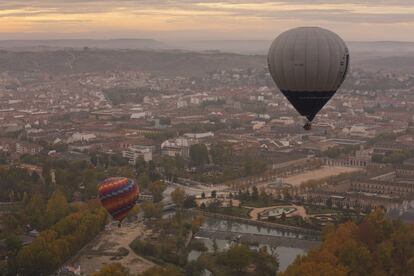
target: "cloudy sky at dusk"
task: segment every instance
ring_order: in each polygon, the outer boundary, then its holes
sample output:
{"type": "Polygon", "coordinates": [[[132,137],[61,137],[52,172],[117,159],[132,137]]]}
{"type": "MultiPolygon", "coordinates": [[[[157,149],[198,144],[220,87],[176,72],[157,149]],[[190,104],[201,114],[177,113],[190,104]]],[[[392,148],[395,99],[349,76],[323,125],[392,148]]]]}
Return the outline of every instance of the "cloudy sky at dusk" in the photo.
{"type": "Polygon", "coordinates": [[[186,39],[270,39],[284,30],[298,26],[320,26],[333,30],[348,40],[393,40],[414,41],[414,0],[350,0],[346,1],[332,0],[293,0],[277,1],[255,0],[163,0],[23,0],[5,0],[0,2],[0,39],[89,38],[127,38],[186,39]]]}

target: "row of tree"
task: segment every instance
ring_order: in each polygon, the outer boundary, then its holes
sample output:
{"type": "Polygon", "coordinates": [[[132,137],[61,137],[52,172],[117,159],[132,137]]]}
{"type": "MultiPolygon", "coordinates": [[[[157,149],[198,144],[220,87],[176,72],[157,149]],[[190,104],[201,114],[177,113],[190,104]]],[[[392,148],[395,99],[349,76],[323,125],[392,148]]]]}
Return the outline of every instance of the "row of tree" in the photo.
{"type": "Polygon", "coordinates": [[[107,214],[103,208],[95,206],[89,206],[76,212],[72,213],[58,221],[55,225],[44,231],[29,245],[22,248],[17,254],[13,268],[20,275],[48,275],[52,273],[69,258],[100,232],[104,225],[106,220],[107,214]]]}

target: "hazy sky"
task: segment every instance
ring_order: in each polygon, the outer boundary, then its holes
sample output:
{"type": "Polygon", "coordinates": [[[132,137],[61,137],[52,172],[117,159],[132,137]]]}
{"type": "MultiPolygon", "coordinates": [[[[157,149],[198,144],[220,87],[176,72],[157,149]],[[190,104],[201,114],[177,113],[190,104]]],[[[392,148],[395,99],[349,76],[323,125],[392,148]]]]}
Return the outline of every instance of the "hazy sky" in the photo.
{"type": "Polygon", "coordinates": [[[293,0],[277,1],[255,0],[163,0],[4,0],[0,0],[0,39],[65,38],[125,38],[188,39],[271,39],[280,32],[289,28],[299,26],[319,26],[328,28],[338,33],[347,40],[395,40],[414,41],[414,0],[350,0],[346,1],[332,0],[293,0]]]}

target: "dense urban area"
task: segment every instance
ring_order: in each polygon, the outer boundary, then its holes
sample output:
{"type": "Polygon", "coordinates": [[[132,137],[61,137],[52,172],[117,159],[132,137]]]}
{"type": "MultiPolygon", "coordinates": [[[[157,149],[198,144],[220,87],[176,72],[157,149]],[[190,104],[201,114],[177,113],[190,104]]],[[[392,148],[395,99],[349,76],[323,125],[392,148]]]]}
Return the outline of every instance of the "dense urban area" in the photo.
{"type": "Polygon", "coordinates": [[[410,55],[356,51],[347,80],[336,95],[316,118],[311,131],[302,130],[303,120],[275,86],[267,70],[265,56],[223,53],[218,51],[195,52],[172,50],[115,50],[84,47],[71,49],[1,50],[0,58],[0,275],[221,275],[334,275],[412,275],[414,267],[414,76],[412,65],[414,46],[410,55]],[[119,228],[97,201],[97,185],[111,175],[134,179],[140,188],[140,199],[119,228]]]}

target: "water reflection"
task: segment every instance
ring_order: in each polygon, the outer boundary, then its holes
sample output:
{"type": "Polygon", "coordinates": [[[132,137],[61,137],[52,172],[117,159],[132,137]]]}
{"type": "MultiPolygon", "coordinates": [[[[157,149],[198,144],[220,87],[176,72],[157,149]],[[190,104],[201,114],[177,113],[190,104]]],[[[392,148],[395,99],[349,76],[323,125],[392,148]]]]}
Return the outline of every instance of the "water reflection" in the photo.
{"type": "MultiPolygon", "coordinates": [[[[213,218],[207,218],[201,229],[203,229],[212,232],[219,231],[246,234],[259,234],[265,236],[285,237],[289,242],[284,242],[282,247],[279,245],[276,250],[279,256],[279,270],[282,271],[286,269],[289,264],[291,264],[298,255],[306,253],[312,243],[313,247],[318,242],[312,242],[303,240],[305,237],[301,234],[291,232],[283,230],[279,230],[260,226],[256,226],[232,221],[226,220],[221,220],[213,218]]],[[[219,251],[227,248],[231,245],[231,240],[220,239],[215,240],[219,251]]],[[[208,249],[209,252],[213,252],[213,241],[211,238],[199,237],[197,238],[203,242],[208,249]]],[[[194,250],[189,253],[189,260],[196,260],[202,253],[194,250]]],[[[267,246],[269,251],[271,244],[264,240],[257,245],[250,247],[257,249],[258,247],[267,246]]],[[[270,242],[270,238],[266,240],[270,242]]]]}
{"type": "MultiPolygon", "coordinates": [[[[300,248],[296,248],[279,246],[276,250],[278,255],[279,263],[279,271],[284,271],[295,259],[298,255],[305,254],[307,250],[300,248]]],[[[219,251],[225,250],[229,247],[231,242],[226,240],[216,240],[217,247],[219,251]]],[[[208,249],[208,252],[213,252],[213,241],[209,239],[204,239],[197,239],[202,241],[208,249]]],[[[189,255],[188,258],[189,261],[197,259],[202,253],[198,251],[192,250],[189,255]]],[[[270,253],[269,245],[265,244],[260,244],[257,246],[249,246],[255,249],[265,246],[267,246],[269,253],[270,253]]]]}
{"type": "Polygon", "coordinates": [[[254,234],[264,234],[272,236],[287,237],[292,238],[296,238],[300,239],[304,237],[302,234],[300,234],[283,230],[279,230],[260,226],[256,226],[227,220],[219,220],[212,218],[207,218],[203,228],[214,231],[221,231],[236,232],[254,234]],[[267,231],[261,231],[265,229],[267,231]]]}

